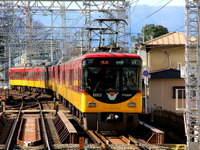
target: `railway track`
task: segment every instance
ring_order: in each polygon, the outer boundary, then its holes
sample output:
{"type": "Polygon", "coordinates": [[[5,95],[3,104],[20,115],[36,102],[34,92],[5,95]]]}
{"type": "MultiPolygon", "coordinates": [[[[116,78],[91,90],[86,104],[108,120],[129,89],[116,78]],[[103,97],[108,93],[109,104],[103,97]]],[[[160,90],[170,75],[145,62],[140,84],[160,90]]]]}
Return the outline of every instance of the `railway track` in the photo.
{"type": "Polygon", "coordinates": [[[130,149],[139,150],[149,150],[156,149],[154,150],[161,149],[168,149],[167,147],[159,146],[147,143],[147,142],[142,139],[139,139],[130,134],[127,135],[126,132],[124,135],[121,133],[106,131],[102,132],[87,130],[88,134],[90,134],[90,135],[96,142],[97,143],[104,149],[111,150],[116,150],[120,149],[122,150],[126,149],[126,150],[130,149]]]}
{"type": "Polygon", "coordinates": [[[46,149],[51,150],[51,148],[49,142],[48,135],[47,137],[46,125],[43,112],[42,106],[40,102],[37,98],[37,97],[41,95],[39,94],[41,93],[37,94],[33,97],[30,98],[33,99],[39,104],[34,106],[38,106],[39,112],[39,116],[36,118],[32,118],[32,114],[31,116],[29,115],[26,120],[25,124],[24,126],[22,121],[22,127],[24,128],[20,130],[27,131],[28,131],[33,135],[27,134],[23,134],[27,132],[19,132],[18,137],[21,137],[21,139],[18,138],[19,143],[23,143],[22,146],[30,146],[26,144],[29,142],[30,144],[31,142],[31,146],[35,144],[33,143],[36,143],[41,140],[40,134],[44,136],[43,144],[45,145],[46,149]],[[29,141],[27,142],[27,137],[29,140],[31,135],[32,136],[34,137],[29,141]],[[30,124],[32,125],[32,130],[30,132],[30,124]],[[41,125],[39,125],[39,120],[41,123],[41,125]],[[32,122],[33,122],[32,124],[30,123],[32,122]],[[22,135],[19,134],[23,133],[22,134],[22,135]],[[41,129],[43,130],[40,130],[41,129]]]}
{"type": "MultiPolygon", "coordinates": [[[[52,149],[76,149],[80,148],[80,138],[84,137],[83,144],[85,148],[94,149],[105,149],[110,150],[127,149],[141,150],[164,149],[168,149],[168,148],[161,146],[150,144],[137,136],[133,133],[127,131],[123,133],[107,131],[95,131],[87,130],[85,131],[78,118],[75,117],[66,110],[59,110],[58,113],[52,113],[51,117],[47,117],[48,113],[44,114],[43,106],[42,102],[36,98],[42,96],[39,94],[34,94],[28,93],[24,94],[13,92],[12,95],[18,99],[20,99],[21,104],[19,106],[19,100],[17,100],[18,105],[4,106],[4,110],[7,114],[9,110],[14,112],[10,114],[15,116],[14,119],[9,119],[10,123],[10,130],[9,135],[3,149],[12,149],[13,147],[28,148],[44,149],[45,148],[49,150],[52,149]],[[30,134],[35,135],[35,139],[27,141],[23,132],[26,133],[31,130],[25,128],[29,128],[28,124],[32,124],[30,123],[35,124],[34,130],[30,134]],[[23,119],[26,119],[27,125],[24,123],[18,124],[21,120],[23,123],[23,119]],[[16,135],[18,128],[20,132],[17,137],[16,135]],[[28,108],[29,113],[24,112],[28,108]],[[78,130],[78,128],[82,128],[82,131],[78,130]],[[27,106],[26,102],[30,103],[27,106]],[[17,139],[16,141],[12,139],[17,139]],[[57,114],[57,116],[54,115],[57,114]]],[[[45,104],[45,108],[54,109],[56,105],[45,104]]],[[[0,144],[0,150],[1,148],[1,143],[0,144]]]]}
{"type": "Polygon", "coordinates": [[[49,140],[47,134],[45,121],[42,106],[40,102],[37,98],[41,94],[29,94],[13,93],[11,94],[18,97],[18,100],[20,96],[21,98],[21,105],[6,107],[4,104],[4,111],[7,109],[12,109],[17,110],[18,113],[17,114],[15,118],[11,128],[9,132],[9,136],[7,138],[5,145],[6,149],[8,150],[12,149],[15,143],[23,147],[34,146],[34,143],[38,143],[38,140],[41,141],[39,140],[43,141],[43,147],[47,148],[49,150],[51,149],[49,142],[49,140]],[[23,109],[32,108],[34,107],[38,107],[37,108],[33,108],[38,110],[39,113],[34,119],[33,114],[22,114],[23,110],[23,109]],[[35,101],[38,104],[28,105],[30,106],[25,106],[26,104],[27,98],[35,101]],[[16,134],[18,132],[17,138],[16,142],[14,139],[16,139],[16,134]],[[39,139],[41,138],[40,135],[43,135],[43,139],[39,139]]]}
{"type": "MultiPolygon", "coordinates": [[[[101,147],[101,149],[112,150],[134,150],[156,150],[161,149],[166,150],[170,149],[168,147],[160,146],[159,146],[155,144],[151,144],[147,142],[143,139],[139,138],[136,134],[131,131],[118,132],[110,131],[99,131],[85,130],[85,131],[88,135],[94,142],[95,143],[101,147]]],[[[84,128],[80,123],[79,119],[75,117],[72,118],[78,123],[80,127],[84,129],[84,128]]]]}
{"type": "Polygon", "coordinates": [[[27,96],[23,96],[21,100],[21,105],[17,116],[14,122],[11,130],[6,142],[6,150],[8,150],[12,148],[12,143],[16,129],[21,115],[21,111],[23,107],[24,103],[24,98],[27,96]]]}

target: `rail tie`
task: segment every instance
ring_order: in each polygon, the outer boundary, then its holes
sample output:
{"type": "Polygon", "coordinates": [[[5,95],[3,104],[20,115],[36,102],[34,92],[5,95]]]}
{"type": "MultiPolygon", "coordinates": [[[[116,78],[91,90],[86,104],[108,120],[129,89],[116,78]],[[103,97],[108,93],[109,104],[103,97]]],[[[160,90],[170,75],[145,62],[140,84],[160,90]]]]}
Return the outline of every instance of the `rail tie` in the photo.
{"type": "Polygon", "coordinates": [[[139,123],[145,127],[151,130],[152,132],[152,133],[149,137],[147,141],[149,143],[159,145],[160,144],[164,144],[164,132],[156,128],[141,121],[139,123]]]}
{"type": "Polygon", "coordinates": [[[53,120],[55,121],[53,121],[58,133],[60,137],[61,142],[64,143],[68,143],[73,144],[77,142],[77,132],[73,125],[71,123],[63,112],[58,112],[58,113],[57,117],[53,120]]]}

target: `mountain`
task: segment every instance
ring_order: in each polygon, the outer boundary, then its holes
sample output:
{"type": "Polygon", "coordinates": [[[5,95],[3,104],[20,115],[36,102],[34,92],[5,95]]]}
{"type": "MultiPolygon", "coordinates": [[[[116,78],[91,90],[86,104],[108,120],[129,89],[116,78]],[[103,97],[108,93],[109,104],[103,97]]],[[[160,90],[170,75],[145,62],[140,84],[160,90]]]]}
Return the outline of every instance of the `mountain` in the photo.
{"type": "MultiPolygon", "coordinates": [[[[150,24],[161,25],[165,27],[169,30],[169,32],[177,31],[181,32],[185,32],[184,29],[185,29],[184,25],[185,20],[184,7],[178,6],[167,6],[161,9],[161,6],[153,6],[143,5],[139,5],[135,7],[134,11],[130,11],[131,15],[131,29],[133,34],[137,33],[141,33],[141,28],[147,24],[150,24]]],[[[130,9],[133,10],[133,9],[134,8],[130,9]]]]}

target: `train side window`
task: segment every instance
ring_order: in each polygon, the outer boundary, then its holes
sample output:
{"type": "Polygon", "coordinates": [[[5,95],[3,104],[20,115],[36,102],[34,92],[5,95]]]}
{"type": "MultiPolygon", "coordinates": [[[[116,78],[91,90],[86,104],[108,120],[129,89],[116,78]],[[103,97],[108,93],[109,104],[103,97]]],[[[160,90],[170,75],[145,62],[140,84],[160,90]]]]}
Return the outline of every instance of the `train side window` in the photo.
{"type": "Polygon", "coordinates": [[[65,70],[63,65],[61,72],[61,77],[62,83],[65,83],[65,70]]]}
{"type": "Polygon", "coordinates": [[[19,73],[21,74],[21,79],[25,78],[24,77],[24,72],[19,73]]]}
{"type": "Polygon", "coordinates": [[[61,70],[60,66],[57,67],[57,71],[58,75],[57,73],[58,77],[58,81],[60,82],[61,78],[61,70]]]}
{"type": "Polygon", "coordinates": [[[49,74],[51,76],[49,76],[51,80],[52,78],[52,72],[53,71],[49,70],[49,74]]]}
{"type": "Polygon", "coordinates": [[[42,80],[42,72],[39,72],[39,78],[37,79],[42,80]]]}
{"type": "Polygon", "coordinates": [[[39,72],[39,79],[42,80],[43,78],[43,72],[39,72]]]}
{"type": "Polygon", "coordinates": [[[73,74],[73,70],[69,70],[69,85],[72,86],[73,80],[72,76],[73,74]]]}
{"type": "Polygon", "coordinates": [[[21,72],[18,72],[18,79],[22,78],[21,77],[21,72]]]}
{"type": "Polygon", "coordinates": [[[33,79],[34,79],[38,78],[35,76],[37,76],[37,72],[31,72],[33,75],[33,79]]]}
{"type": "Polygon", "coordinates": [[[37,73],[38,72],[31,72],[33,76],[33,79],[36,79],[37,73]]]}
{"type": "Polygon", "coordinates": [[[30,79],[30,72],[28,70],[27,75],[28,73],[27,79],[30,79]]]}
{"type": "Polygon", "coordinates": [[[63,70],[63,76],[62,74],[63,79],[63,83],[65,83],[65,70],[63,70]]]}
{"type": "Polygon", "coordinates": [[[82,69],[78,68],[78,88],[81,89],[81,83],[82,85],[81,80],[81,70],[82,69]]]}
{"type": "Polygon", "coordinates": [[[17,72],[17,78],[20,79],[20,72],[17,72]]]}
{"type": "Polygon", "coordinates": [[[35,79],[40,80],[41,78],[41,72],[36,73],[38,74],[38,77],[35,79]]]}
{"type": "Polygon", "coordinates": [[[14,71],[12,76],[14,78],[12,79],[16,79],[15,74],[15,72],[14,71]]]}
{"type": "Polygon", "coordinates": [[[38,78],[36,79],[41,80],[42,74],[41,72],[38,72],[38,78]]]}
{"type": "Polygon", "coordinates": [[[35,80],[36,78],[36,80],[40,79],[40,72],[36,72],[35,80]]]}
{"type": "Polygon", "coordinates": [[[24,72],[24,79],[26,79],[27,73],[28,72],[24,72]]]}
{"type": "Polygon", "coordinates": [[[29,79],[33,79],[34,78],[32,72],[29,72],[29,79]]]}
{"type": "Polygon", "coordinates": [[[66,73],[65,74],[65,79],[68,84],[69,78],[68,71],[66,67],[66,71],[65,69],[66,73]]]}
{"type": "Polygon", "coordinates": [[[78,88],[78,70],[76,68],[73,73],[73,86],[77,88],[78,88]]]}
{"type": "Polygon", "coordinates": [[[44,80],[45,73],[43,72],[42,71],[42,75],[41,79],[44,80]]]}
{"type": "Polygon", "coordinates": [[[50,69],[48,69],[51,81],[53,78],[53,71],[50,69]]]}
{"type": "Polygon", "coordinates": [[[14,75],[14,76],[15,79],[19,79],[20,77],[20,73],[19,72],[15,72],[14,75]]]}
{"type": "Polygon", "coordinates": [[[52,69],[50,72],[51,75],[51,79],[54,79],[54,73],[52,69]]]}

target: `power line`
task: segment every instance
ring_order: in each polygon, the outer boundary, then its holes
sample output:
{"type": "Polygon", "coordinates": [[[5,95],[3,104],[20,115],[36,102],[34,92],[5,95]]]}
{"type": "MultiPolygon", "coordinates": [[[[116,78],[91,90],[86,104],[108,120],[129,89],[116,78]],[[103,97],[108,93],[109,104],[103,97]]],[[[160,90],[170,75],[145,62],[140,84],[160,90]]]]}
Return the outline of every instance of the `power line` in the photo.
{"type": "Polygon", "coordinates": [[[185,27],[185,25],[184,25],[180,27],[175,30],[176,31],[177,31],[185,27]]]}
{"type": "Polygon", "coordinates": [[[148,18],[152,16],[162,9],[166,6],[171,2],[173,1],[171,0],[168,2],[160,8],[146,17],[136,22],[131,24],[132,25],[136,24],[143,21],[148,18]]]}
{"type": "MultiPolygon", "coordinates": [[[[134,10],[131,10],[133,11],[129,14],[132,15],[135,9],[137,4],[138,4],[139,0],[137,0],[137,2],[134,8],[134,10]]],[[[151,6],[148,7],[156,6],[162,2],[164,1],[162,0],[158,2],[159,3],[154,4],[151,6]]],[[[143,13],[149,9],[144,9],[146,10],[141,10],[142,14],[143,13]]]]}
{"type": "Polygon", "coordinates": [[[130,12],[130,17],[132,15],[139,1],[140,0],[137,0],[135,5],[131,13],[130,12]]]}

